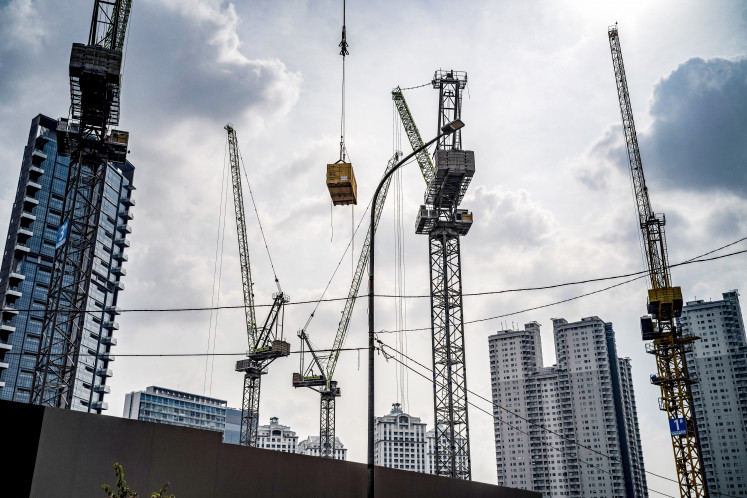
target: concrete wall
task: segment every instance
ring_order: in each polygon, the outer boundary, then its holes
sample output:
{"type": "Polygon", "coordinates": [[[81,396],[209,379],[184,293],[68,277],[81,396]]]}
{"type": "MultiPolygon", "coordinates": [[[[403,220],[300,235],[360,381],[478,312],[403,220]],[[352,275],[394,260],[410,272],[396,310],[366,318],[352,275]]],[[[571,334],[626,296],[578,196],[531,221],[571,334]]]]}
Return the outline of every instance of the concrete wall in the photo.
{"type": "MultiPolygon", "coordinates": [[[[3,469],[3,496],[65,497],[104,496],[101,483],[116,484],[112,465],[117,461],[123,465],[128,485],[145,497],[168,481],[172,484],[168,490],[180,498],[222,496],[282,497],[288,496],[321,497],[361,497],[366,495],[366,465],[221,443],[220,433],[1,401],[0,406],[0,427],[6,428],[6,441],[11,441],[13,434],[21,435],[23,442],[5,446],[3,469]]],[[[376,496],[435,497],[463,497],[540,498],[537,493],[392,469],[376,467],[376,496]]]]}

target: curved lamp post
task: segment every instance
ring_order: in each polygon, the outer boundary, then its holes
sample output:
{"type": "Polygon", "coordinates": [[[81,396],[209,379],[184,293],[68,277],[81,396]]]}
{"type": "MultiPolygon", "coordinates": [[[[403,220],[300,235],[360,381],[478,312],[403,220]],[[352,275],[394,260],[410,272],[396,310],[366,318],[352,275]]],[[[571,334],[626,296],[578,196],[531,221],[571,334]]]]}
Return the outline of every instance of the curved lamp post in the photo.
{"type": "Polygon", "coordinates": [[[368,322],[369,328],[368,363],[369,379],[368,386],[369,390],[368,403],[368,452],[367,475],[367,498],[374,498],[374,427],[375,423],[374,406],[374,285],[374,263],[375,233],[374,229],[375,223],[375,206],[383,185],[390,176],[414,156],[441,138],[451,134],[465,126],[461,120],[456,120],[442,127],[439,135],[418,148],[401,160],[390,170],[384,175],[375,191],[371,205],[371,218],[369,226],[370,247],[369,252],[369,278],[368,301],[368,322]]]}

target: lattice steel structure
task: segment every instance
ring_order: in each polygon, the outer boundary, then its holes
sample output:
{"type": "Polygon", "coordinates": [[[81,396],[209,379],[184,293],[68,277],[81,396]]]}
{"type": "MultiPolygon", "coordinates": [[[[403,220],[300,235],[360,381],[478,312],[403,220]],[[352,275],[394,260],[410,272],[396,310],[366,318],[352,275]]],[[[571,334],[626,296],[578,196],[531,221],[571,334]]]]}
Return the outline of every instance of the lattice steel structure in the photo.
{"type": "Polygon", "coordinates": [[[237,361],[235,370],[244,373],[244,386],[242,400],[242,414],[240,432],[240,444],[253,447],[257,446],[261,376],[267,372],[266,368],[276,359],[290,354],[290,344],[282,340],[283,333],[284,305],[290,300],[282,291],[277,281],[279,292],[273,295],[273,303],[266,319],[261,328],[257,327],[251,271],[241,177],[241,159],[235,128],[229,123],[224,128],[227,132],[230,165],[238,240],[240,265],[248,346],[247,358],[237,361]]]}
{"type": "Polygon", "coordinates": [[[695,418],[692,411],[692,395],[691,386],[695,381],[688,372],[685,354],[688,348],[697,337],[691,336],[683,337],[675,320],[681,315],[683,302],[681,288],[672,286],[664,229],[665,215],[654,213],[651,207],[648,190],[645,181],[623,62],[617,25],[608,27],[608,34],[623,126],[645,253],[645,259],[650,278],[650,288],[648,292],[648,315],[641,319],[642,339],[654,341],[646,344],[646,351],[656,357],[657,374],[651,377],[652,383],[659,386],[661,391],[660,409],[667,412],[670,423],[670,430],[681,497],[702,497],[708,495],[702,467],[702,460],[695,418]]]}
{"type": "MultiPolygon", "coordinates": [[[[431,320],[434,387],[435,454],[434,469],[435,474],[471,480],[466,370],[463,323],[460,236],[467,234],[472,222],[472,213],[458,207],[474,174],[474,152],[461,150],[461,129],[438,140],[435,156],[436,162],[433,178],[428,184],[425,196],[425,205],[421,206],[416,223],[416,233],[428,234],[431,287],[431,320]],[[442,441],[448,441],[448,446],[443,446],[442,441]]],[[[439,91],[438,131],[446,124],[461,118],[462,91],[468,82],[466,72],[438,70],[434,75],[432,86],[439,91]]]]}
{"type": "Polygon", "coordinates": [[[126,161],[128,133],[108,130],[118,124],[122,50],[131,1],[125,0],[108,1],[96,0],[89,35],[89,45],[73,44],[69,67],[71,102],[71,117],[58,125],[59,153],[71,157],[63,205],[59,241],[55,255],[32,384],[31,403],[69,409],[71,406],[93,263],[107,162],[111,161],[122,162],[126,161]]]}

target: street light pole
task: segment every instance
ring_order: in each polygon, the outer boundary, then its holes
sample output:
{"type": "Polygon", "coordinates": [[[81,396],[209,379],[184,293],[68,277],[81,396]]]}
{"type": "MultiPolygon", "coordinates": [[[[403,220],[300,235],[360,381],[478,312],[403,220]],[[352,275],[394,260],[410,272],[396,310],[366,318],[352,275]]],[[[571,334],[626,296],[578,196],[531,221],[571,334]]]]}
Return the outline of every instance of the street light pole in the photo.
{"type": "Polygon", "coordinates": [[[442,127],[439,135],[415,150],[400,161],[384,175],[375,191],[371,205],[371,217],[369,227],[369,236],[370,240],[369,255],[368,320],[369,329],[368,360],[369,379],[368,386],[368,453],[367,476],[367,498],[374,498],[374,427],[375,423],[374,406],[374,313],[374,272],[375,266],[374,262],[375,234],[375,208],[379,194],[384,184],[389,177],[415,155],[443,137],[451,134],[462,128],[465,124],[460,120],[456,120],[442,127]]]}

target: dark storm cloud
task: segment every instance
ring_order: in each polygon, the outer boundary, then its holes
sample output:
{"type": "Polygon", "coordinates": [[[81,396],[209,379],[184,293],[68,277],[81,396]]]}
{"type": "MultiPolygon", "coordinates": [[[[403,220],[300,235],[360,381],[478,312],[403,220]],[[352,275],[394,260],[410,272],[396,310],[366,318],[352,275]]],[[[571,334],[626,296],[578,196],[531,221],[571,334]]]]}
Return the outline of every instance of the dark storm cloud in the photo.
{"type": "Polygon", "coordinates": [[[741,195],[747,195],[747,56],[735,60],[693,58],[681,65],[656,86],[650,112],[654,119],[650,132],[646,134],[642,146],[648,162],[656,166],[650,170],[652,174],[687,189],[717,188],[732,191],[741,195]]]}
{"type": "MultiPolygon", "coordinates": [[[[649,111],[654,120],[649,128],[637,130],[643,164],[647,179],[662,187],[668,186],[688,190],[723,190],[742,196],[747,195],[747,56],[734,59],[715,58],[707,60],[691,58],[657,83],[649,111]]],[[[613,167],[628,170],[628,159],[620,125],[616,123],[609,126],[589,150],[584,161],[575,168],[575,177],[592,190],[606,189],[613,167]]]]}

